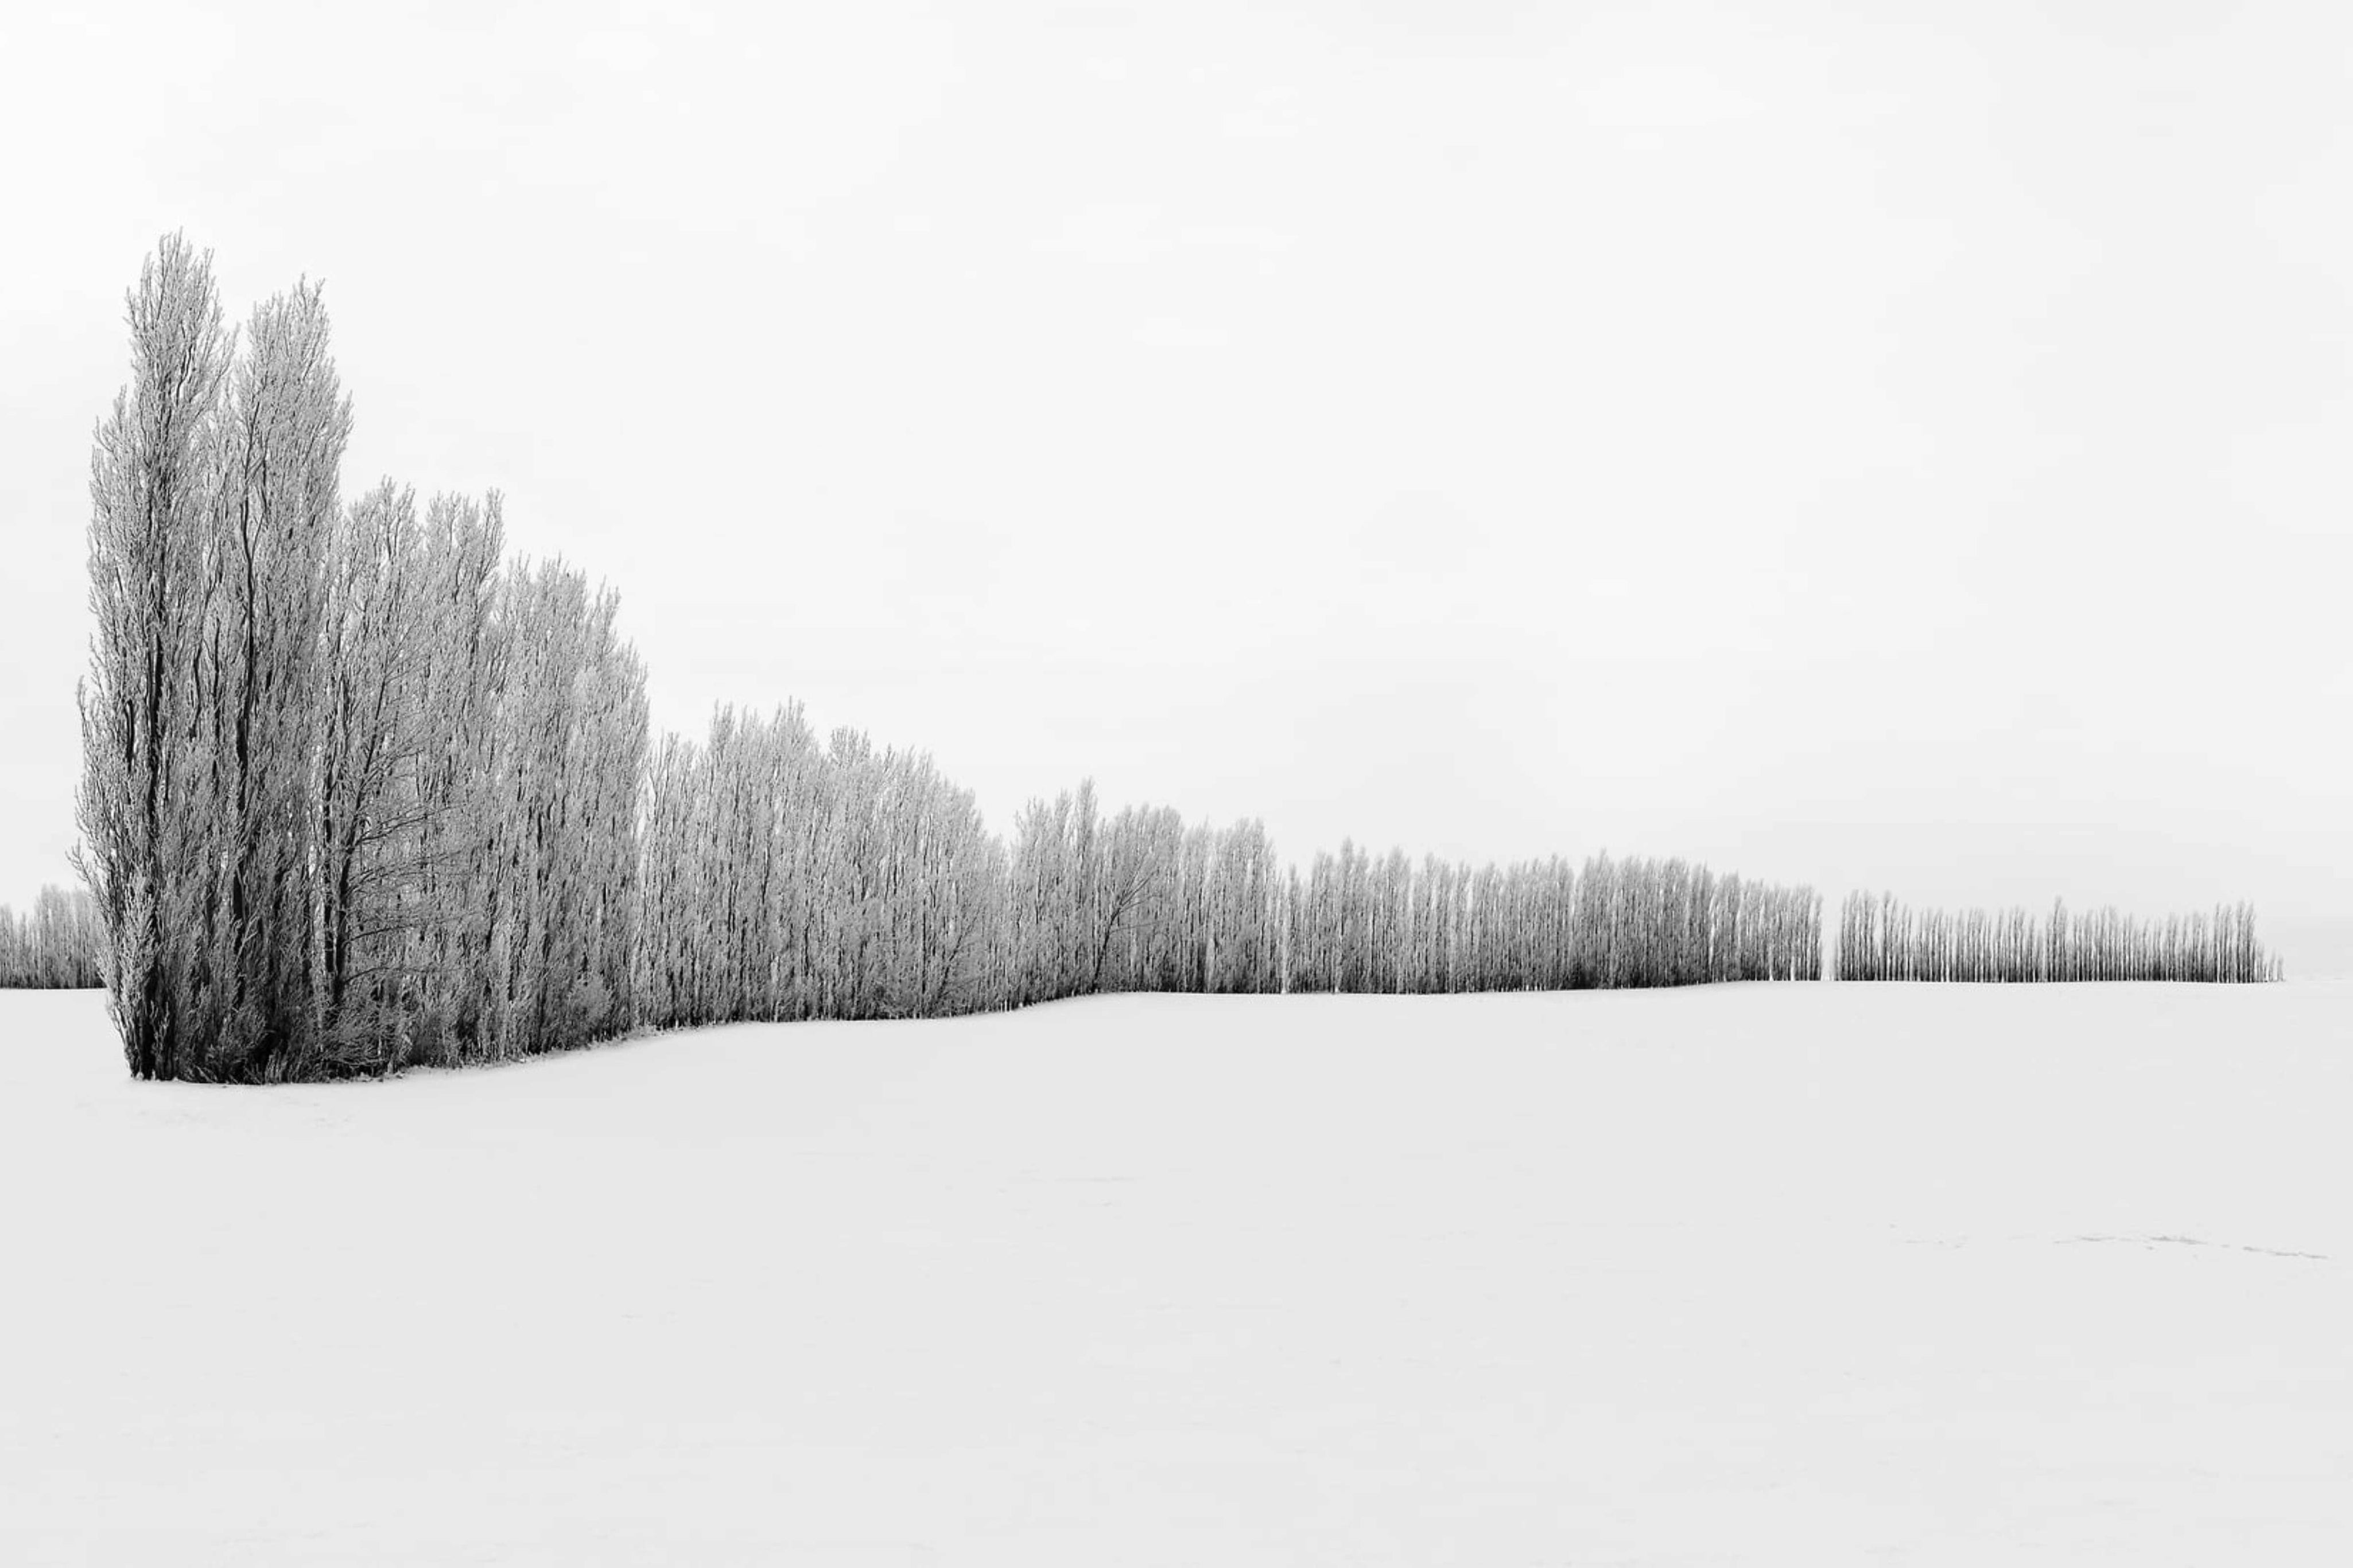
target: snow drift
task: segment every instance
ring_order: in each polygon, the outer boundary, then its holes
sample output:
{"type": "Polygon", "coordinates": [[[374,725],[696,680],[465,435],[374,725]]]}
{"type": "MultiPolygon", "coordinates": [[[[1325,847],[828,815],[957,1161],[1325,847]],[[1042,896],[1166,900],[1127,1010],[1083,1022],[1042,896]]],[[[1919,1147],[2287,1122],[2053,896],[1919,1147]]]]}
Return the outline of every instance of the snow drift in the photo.
{"type": "Polygon", "coordinates": [[[21,1564],[727,1563],[2331,1563],[2353,1556],[2352,1208],[2353,985],[1731,986],[1666,992],[1424,997],[1119,997],[944,1022],[745,1026],[606,1047],[522,1068],[260,1090],[130,1082],[96,994],[0,995],[0,1177],[10,1193],[0,1310],[0,1560],[21,1564]]]}

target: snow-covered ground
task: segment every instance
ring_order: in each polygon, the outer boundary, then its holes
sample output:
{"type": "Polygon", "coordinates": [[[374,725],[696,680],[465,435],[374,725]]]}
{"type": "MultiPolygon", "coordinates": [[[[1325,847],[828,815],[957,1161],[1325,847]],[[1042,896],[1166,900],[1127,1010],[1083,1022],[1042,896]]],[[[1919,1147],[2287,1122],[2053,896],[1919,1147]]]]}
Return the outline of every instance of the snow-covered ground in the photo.
{"type": "Polygon", "coordinates": [[[97,995],[0,994],[0,1555],[6,1564],[2344,1564],[2353,1552],[2353,984],[2266,987],[1726,987],[1670,993],[1438,998],[1116,998],[949,1023],[739,1027],[646,1040],[516,1068],[334,1087],[232,1090],[128,1082],[97,995]]]}

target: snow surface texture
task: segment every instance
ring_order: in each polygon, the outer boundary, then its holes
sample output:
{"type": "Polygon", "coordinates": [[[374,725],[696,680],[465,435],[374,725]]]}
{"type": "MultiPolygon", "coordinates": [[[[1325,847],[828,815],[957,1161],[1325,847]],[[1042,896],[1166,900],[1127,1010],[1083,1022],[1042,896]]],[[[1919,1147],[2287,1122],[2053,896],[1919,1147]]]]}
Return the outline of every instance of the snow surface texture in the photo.
{"type": "Polygon", "coordinates": [[[942,1023],[742,1026],[644,1040],[514,1068],[260,1090],[129,1082],[96,994],[1,995],[0,1561],[12,1564],[659,1563],[1346,1564],[2337,1564],[2353,1554],[2353,985],[2269,986],[1732,986],[1665,993],[1377,998],[1119,997],[942,1023]]]}

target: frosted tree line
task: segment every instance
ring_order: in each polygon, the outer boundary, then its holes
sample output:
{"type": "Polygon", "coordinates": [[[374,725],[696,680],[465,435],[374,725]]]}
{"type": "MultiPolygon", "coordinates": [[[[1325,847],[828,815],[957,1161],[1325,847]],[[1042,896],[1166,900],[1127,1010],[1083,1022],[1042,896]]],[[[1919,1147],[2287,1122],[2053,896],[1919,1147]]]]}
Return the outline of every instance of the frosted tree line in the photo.
{"type": "Polygon", "coordinates": [[[616,602],[563,566],[504,562],[497,497],[416,499],[389,483],[343,505],[339,468],[352,418],[331,353],[322,291],[308,283],[264,302],[238,332],[226,326],[208,263],[175,237],[162,243],[129,298],[132,381],[96,432],[90,542],[92,666],[82,688],[81,872],[108,932],[103,975],[132,1071],[142,1077],[241,1080],[313,1077],[425,1060],[496,1060],[628,1027],[638,800],[647,733],[643,668],[615,631],[616,602]]]}
{"type": "Polygon", "coordinates": [[[47,886],[40,889],[31,909],[21,915],[0,904],[0,988],[58,989],[94,987],[101,984],[106,933],[95,901],[87,891],[47,886]]]}
{"type": "Polygon", "coordinates": [[[150,258],[128,300],[132,377],[94,441],[89,564],[97,636],[83,690],[82,870],[105,931],[101,967],[132,1070],[142,1077],[264,1080],[509,1058],[643,1028],[750,1019],[931,1016],[1103,991],[1468,990],[1800,976],[1820,969],[1812,895],[1725,879],[1673,861],[1488,868],[1320,856],[1303,879],[1280,864],[1262,825],[1189,826],[1165,808],[1103,813],[1091,784],[1024,808],[1008,844],[929,758],[841,729],[819,739],[798,709],[716,716],[706,739],[649,741],[643,667],[616,631],[616,601],[565,567],[505,560],[498,497],[417,496],[388,480],[345,502],[339,468],[352,426],[320,289],[305,282],[227,326],[207,259],[173,237],[150,258]]]}
{"type": "Polygon", "coordinates": [[[2283,979],[2284,966],[2257,940],[2253,909],[2243,903],[2153,921],[2127,917],[2112,909],[2071,912],[2061,900],[2042,919],[2021,908],[1952,911],[1914,908],[1891,897],[1857,892],[1842,904],[1836,948],[1839,980],[2015,983],[2082,981],[2258,982],[2283,979]]]}
{"type": "Polygon", "coordinates": [[[842,729],[819,742],[796,704],[765,718],[722,710],[701,745],[670,736],[654,753],[645,782],[633,973],[636,1021],[649,1027],[746,1019],[853,1018],[935,1016],[1001,1004],[1005,850],[985,830],[972,795],[945,781],[926,754],[875,748],[861,732],[842,729]]]}
{"type": "Polygon", "coordinates": [[[1260,993],[1525,990],[1818,977],[1821,967],[1820,901],[1810,891],[1723,878],[1680,861],[1592,860],[1577,874],[1560,860],[1501,868],[1370,857],[1352,845],[1316,858],[1305,879],[1280,864],[1262,823],[1187,826],[1173,808],[1132,807],[1106,816],[1091,782],[1021,810],[1009,847],[988,834],[971,795],[945,781],[926,754],[877,749],[859,731],[839,729],[820,743],[796,705],[765,717],[717,713],[706,742],[666,740],[648,773],[639,889],[637,1021],[647,1027],[754,1019],[927,1016],[1011,1006],[1099,992],[1260,993]]]}
{"type": "MultiPolygon", "coordinates": [[[[206,1080],[292,1079],[512,1058],[642,1029],[754,1019],[928,1017],[1113,991],[1439,993],[1820,979],[1825,967],[1821,902],[1811,889],[1724,876],[1676,858],[1472,866],[1344,845],[1298,868],[1280,861],[1262,823],[1189,824],[1166,807],[1103,812],[1091,784],[1024,806],[1005,839],[929,758],[841,728],[819,738],[797,704],[764,715],[721,710],[702,740],[650,737],[644,667],[618,633],[617,599],[564,564],[507,560],[498,496],[427,498],[388,479],[347,501],[339,471],[352,426],[319,287],[305,281],[227,325],[207,258],[168,237],[128,296],[132,378],[95,433],[90,485],[91,668],[81,689],[84,767],[77,805],[95,959],[135,1075],[206,1080]]],[[[2031,959],[2038,977],[2255,978],[2265,965],[2242,917],[2152,931],[2063,920],[2038,940],[2003,916],[1951,920],[1850,901],[1839,934],[1847,973],[1997,979],[2031,959]]]]}
{"type": "Polygon", "coordinates": [[[1437,992],[1658,986],[1727,981],[1813,979],[1821,970],[1820,900],[1811,889],[1725,877],[1682,860],[1591,858],[1575,872],[1561,859],[1476,867],[1429,858],[1415,866],[1398,851],[1377,861],[1363,848],[1345,843],[1337,855],[1316,855],[1303,881],[1293,874],[1289,891],[1287,963],[1293,989],[1364,992],[1437,992]]]}

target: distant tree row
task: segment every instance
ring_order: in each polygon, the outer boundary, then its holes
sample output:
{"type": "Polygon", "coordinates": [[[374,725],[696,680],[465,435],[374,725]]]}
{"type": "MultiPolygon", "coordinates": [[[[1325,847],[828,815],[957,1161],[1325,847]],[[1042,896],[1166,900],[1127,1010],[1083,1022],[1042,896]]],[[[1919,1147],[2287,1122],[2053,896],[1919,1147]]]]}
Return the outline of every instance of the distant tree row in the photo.
{"type": "Polygon", "coordinates": [[[85,891],[47,886],[39,891],[32,910],[21,915],[0,904],[0,988],[56,989],[96,987],[101,984],[106,933],[94,900],[85,891]]]}
{"type": "Polygon", "coordinates": [[[1104,991],[1422,993],[1666,985],[1741,979],[1812,979],[1820,973],[1820,901],[1810,890],[1721,878],[1681,861],[1592,859],[1577,873],[1562,859],[1474,868],[1393,851],[1378,860],[1351,842],[1314,857],[1305,876],[1279,866],[1262,824],[1186,827],[1173,809],[1128,810],[1101,822],[1091,785],[1024,811],[1013,852],[1018,967],[1010,1001],[1104,991]]]}
{"type": "Polygon", "coordinates": [[[1017,1005],[1098,992],[1431,992],[1630,986],[1819,977],[1820,905],[1811,891],[1723,878],[1682,862],[1592,860],[1577,874],[1562,860],[1478,868],[1392,854],[1377,863],[1352,844],[1315,858],[1305,879],[1282,867],[1261,823],[1189,826],[1170,808],[1130,808],[1104,817],[1091,782],[1020,812],[1009,850],[987,833],[971,795],[944,781],[925,754],[876,750],[861,733],[838,730],[820,746],[797,706],[765,718],[717,714],[707,742],[665,742],[649,770],[639,887],[637,1021],[653,1027],[750,1019],[924,1016],[1017,1005]]]}
{"type": "Polygon", "coordinates": [[[2283,963],[2256,939],[2253,908],[2244,903],[2151,921],[2122,915],[2113,909],[2071,913],[2061,901],[2039,920],[2024,909],[1961,910],[1916,910],[1888,896],[1855,893],[1842,906],[1836,949],[1838,979],[2016,983],[2062,981],[2263,982],[2283,978],[2283,963]]]}
{"type": "Polygon", "coordinates": [[[1592,858],[1575,873],[1563,859],[1474,868],[1427,858],[1417,867],[1397,851],[1377,862],[1363,849],[1345,843],[1337,855],[1316,855],[1303,883],[1294,872],[1290,883],[1287,963],[1292,989],[1363,992],[1431,992],[1660,986],[1725,981],[1812,979],[1820,970],[1820,902],[1811,890],[1723,877],[1682,860],[1592,858]]]}
{"type": "Polygon", "coordinates": [[[633,981],[636,1021],[655,1027],[746,1019],[851,1018],[934,1016],[998,1004],[1005,859],[1003,847],[985,831],[972,795],[944,780],[927,755],[874,748],[862,733],[839,729],[820,745],[796,704],[765,718],[721,711],[703,744],[670,737],[655,752],[646,784],[633,981]]]}
{"type": "Polygon", "coordinates": [[[1287,883],[1263,825],[1252,819],[1219,829],[1200,824],[1188,829],[1169,808],[1128,808],[1105,820],[1091,780],[1050,801],[1031,801],[1018,816],[1010,857],[1009,969],[1001,1001],[1017,1005],[1101,991],[1279,993],[1290,984],[1282,909],[1287,883]]]}

